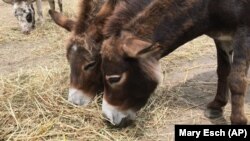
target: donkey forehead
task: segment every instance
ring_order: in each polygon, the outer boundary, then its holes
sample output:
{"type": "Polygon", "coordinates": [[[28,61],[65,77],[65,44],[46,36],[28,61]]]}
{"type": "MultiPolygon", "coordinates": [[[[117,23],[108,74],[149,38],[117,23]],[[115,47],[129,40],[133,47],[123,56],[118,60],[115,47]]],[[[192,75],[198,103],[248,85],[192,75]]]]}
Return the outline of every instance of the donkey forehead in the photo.
{"type": "Polygon", "coordinates": [[[78,61],[82,60],[80,61],[91,61],[96,60],[96,53],[93,51],[87,49],[78,44],[73,44],[69,46],[68,45],[67,55],[68,57],[71,56],[70,58],[77,59],[78,61]]]}
{"type": "Polygon", "coordinates": [[[115,41],[111,39],[107,39],[103,44],[102,46],[101,53],[103,58],[105,58],[109,60],[115,60],[120,59],[124,56],[122,56],[124,53],[122,47],[124,45],[126,45],[124,43],[115,41]]]}
{"type": "Polygon", "coordinates": [[[82,47],[86,49],[87,50],[94,50],[95,47],[96,49],[96,45],[94,41],[94,40],[85,33],[81,35],[74,35],[69,38],[68,46],[77,46],[77,48],[80,47],[82,47]]]}
{"type": "Polygon", "coordinates": [[[14,6],[14,11],[16,16],[21,16],[26,13],[28,13],[32,11],[32,8],[31,7],[26,4],[28,3],[22,2],[18,3],[15,3],[14,6]]]}
{"type": "Polygon", "coordinates": [[[73,44],[69,46],[68,47],[68,53],[79,54],[83,55],[81,56],[86,56],[86,54],[89,54],[89,51],[85,49],[85,48],[80,45],[75,43],[76,44],[73,44]]]}
{"type": "Polygon", "coordinates": [[[103,70],[106,75],[115,74],[121,74],[123,72],[127,71],[128,67],[128,65],[124,57],[120,54],[114,51],[113,52],[111,51],[107,51],[103,54],[102,55],[102,65],[103,63],[102,68],[103,70]]]}
{"type": "Polygon", "coordinates": [[[25,10],[29,10],[29,7],[27,2],[23,1],[19,2],[15,2],[13,8],[14,6],[14,10],[21,10],[19,9],[25,10]]]}
{"type": "Polygon", "coordinates": [[[112,57],[123,56],[124,54],[124,50],[122,49],[125,45],[126,46],[131,43],[132,40],[135,39],[135,36],[130,33],[126,32],[128,31],[124,31],[118,36],[112,36],[107,39],[103,42],[102,49],[102,53],[104,57],[110,57],[114,56],[112,57]]]}

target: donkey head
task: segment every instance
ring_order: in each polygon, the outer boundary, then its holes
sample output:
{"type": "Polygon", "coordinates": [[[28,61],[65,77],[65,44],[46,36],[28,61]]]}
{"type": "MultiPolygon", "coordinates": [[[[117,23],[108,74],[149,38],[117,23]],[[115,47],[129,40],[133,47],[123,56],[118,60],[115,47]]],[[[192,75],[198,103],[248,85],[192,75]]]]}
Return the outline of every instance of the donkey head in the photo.
{"type": "Polygon", "coordinates": [[[32,31],[31,30],[35,28],[35,13],[33,5],[33,2],[36,0],[2,0],[5,2],[13,5],[15,17],[16,17],[18,21],[22,31],[24,34],[28,34],[32,31]]]}
{"type": "Polygon", "coordinates": [[[52,18],[57,24],[67,30],[72,32],[72,35],[69,40],[67,46],[67,58],[69,62],[71,70],[70,79],[70,86],[68,100],[73,103],[79,105],[87,105],[95,96],[95,95],[103,90],[103,86],[102,75],[100,70],[101,60],[100,51],[101,45],[103,41],[103,36],[101,31],[105,20],[110,15],[114,8],[116,0],[108,0],[102,7],[95,17],[91,18],[90,16],[91,8],[91,0],[82,0],[80,4],[80,12],[78,16],[77,21],[70,20],[59,13],[54,11],[49,11],[52,18]]]}
{"type": "Polygon", "coordinates": [[[157,52],[158,52],[159,48],[158,44],[152,44],[146,41],[142,41],[130,33],[123,30],[119,36],[113,36],[104,41],[102,48],[102,68],[104,80],[104,84],[105,88],[104,93],[102,108],[104,115],[109,119],[111,123],[117,126],[123,126],[127,124],[127,121],[134,120],[137,111],[143,107],[146,103],[149,97],[153,92],[156,88],[158,84],[161,79],[161,74],[158,61],[160,57],[157,52]]]}

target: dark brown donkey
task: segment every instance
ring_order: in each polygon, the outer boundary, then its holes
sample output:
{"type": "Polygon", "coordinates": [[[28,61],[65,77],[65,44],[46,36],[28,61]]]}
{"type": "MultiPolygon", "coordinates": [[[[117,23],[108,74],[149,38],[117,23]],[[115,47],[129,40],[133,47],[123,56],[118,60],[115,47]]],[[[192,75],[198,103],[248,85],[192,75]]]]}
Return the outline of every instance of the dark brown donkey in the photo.
{"type": "Polygon", "coordinates": [[[78,17],[76,21],[71,20],[65,17],[59,13],[54,11],[49,11],[51,16],[58,25],[72,32],[72,34],[67,44],[67,58],[69,62],[71,70],[70,79],[70,87],[69,91],[68,100],[73,103],[79,105],[86,105],[91,102],[97,93],[103,91],[103,86],[102,75],[100,69],[101,59],[100,52],[100,48],[103,41],[103,37],[102,32],[103,25],[107,17],[111,15],[117,0],[110,0],[106,1],[95,17],[90,17],[92,9],[93,1],[89,0],[81,0],[79,5],[80,7],[80,11],[78,17]]]}
{"type": "Polygon", "coordinates": [[[107,118],[115,125],[121,125],[127,121],[135,118],[135,113],[144,106],[150,96],[154,91],[158,84],[160,79],[160,71],[158,68],[158,60],[172,52],[185,43],[201,35],[205,34],[214,39],[217,48],[218,66],[217,70],[218,76],[218,84],[217,93],[214,100],[207,106],[206,116],[212,118],[222,116],[223,108],[227,103],[229,98],[229,88],[231,91],[232,106],[231,119],[232,124],[247,124],[247,119],[244,112],[244,97],[246,93],[247,82],[246,79],[250,58],[250,0],[154,0],[133,0],[123,3],[116,7],[114,12],[105,25],[104,32],[109,38],[103,42],[102,51],[102,69],[105,80],[105,90],[102,109],[107,118]]]}

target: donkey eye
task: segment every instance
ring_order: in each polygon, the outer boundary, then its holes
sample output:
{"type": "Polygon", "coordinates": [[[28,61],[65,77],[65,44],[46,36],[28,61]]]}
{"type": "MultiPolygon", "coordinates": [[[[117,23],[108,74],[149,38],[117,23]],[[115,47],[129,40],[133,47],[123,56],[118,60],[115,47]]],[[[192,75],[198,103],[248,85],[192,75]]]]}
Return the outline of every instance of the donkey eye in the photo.
{"type": "Polygon", "coordinates": [[[89,63],[82,68],[85,70],[85,71],[93,69],[96,65],[96,61],[93,61],[89,63]]]}
{"type": "Polygon", "coordinates": [[[29,23],[32,22],[32,16],[30,12],[26,17],[26,19],[29,23]]]}
{"type": "Polygon", "coordinates": [[[120,82],[122,77],[121,75],[109,75],[111,76],[106,75],[106,79],[110,84],[114,84],[120,82]]]}

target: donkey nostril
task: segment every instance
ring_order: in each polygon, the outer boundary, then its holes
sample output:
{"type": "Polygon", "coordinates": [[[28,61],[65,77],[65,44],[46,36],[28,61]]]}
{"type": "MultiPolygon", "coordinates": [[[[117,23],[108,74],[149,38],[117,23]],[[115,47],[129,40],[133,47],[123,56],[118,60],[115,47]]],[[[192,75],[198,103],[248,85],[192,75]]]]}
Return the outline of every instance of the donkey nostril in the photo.
{"type": "Polygon", "coordinates": [[[125,118],[123,118],[119,124],[115,125],[115,127],[120,128],[125,128],[132,124],[133,121],[131,120],[127,117],[125,118]]]}
{"type": "Polygon", "coordinates": [[[130,122],[131,121],[127,118],[123,118],[119,125],[118,126],[119,128],[123,128],[128,126],[130,122]]]}

